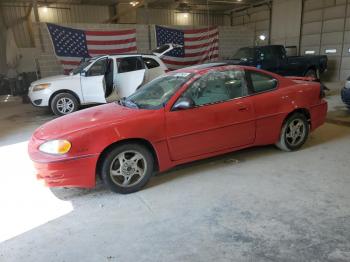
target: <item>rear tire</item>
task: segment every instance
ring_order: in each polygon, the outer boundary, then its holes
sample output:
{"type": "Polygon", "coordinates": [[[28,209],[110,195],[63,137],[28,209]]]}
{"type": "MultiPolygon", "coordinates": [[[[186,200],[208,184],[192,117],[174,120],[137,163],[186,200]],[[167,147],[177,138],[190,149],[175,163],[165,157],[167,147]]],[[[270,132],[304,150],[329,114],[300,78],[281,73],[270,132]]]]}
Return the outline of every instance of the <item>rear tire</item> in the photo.
{"type": "Polygon", "coordinates": [[[120,145],[108,152],[102,163],[101,173],[102,179],[106,186],[112,191],[116,193],[126,194],[136,192],[146,185],[153,173],[154,169],[154,158],[151,152],[145,147],[139,144],[133,143],[127,143],[129,144],[120,145]]]}
{"type": "Polygon", "coordinates": [[[276,144],[277,147],[282,150],[287,152],[294,151],[299,149],[303,146],[307,139],[309,134],[309,124],[307,119],[305,115],[300,113],[295,113],[288,118],[284,123],[282,127],[279,141],[276,144]]]}
{"type": "Polygon", "coordinates": [[[79,106],[78,100],[77,100],[75,96],[69,93],[60,93],[55,95],[51,101],[50,106],[51,110],[55,115],[60,116],[69,114],[74,112],[78,110],[79,106]]]}

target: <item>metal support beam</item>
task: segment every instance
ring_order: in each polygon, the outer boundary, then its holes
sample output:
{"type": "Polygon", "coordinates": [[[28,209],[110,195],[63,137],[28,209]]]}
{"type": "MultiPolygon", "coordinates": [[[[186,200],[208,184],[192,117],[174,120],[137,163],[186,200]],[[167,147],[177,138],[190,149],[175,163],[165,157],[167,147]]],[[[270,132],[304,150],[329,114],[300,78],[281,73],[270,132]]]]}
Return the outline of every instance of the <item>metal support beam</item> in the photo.
{"type": "Polygon", "coordinates": [[[38,27],[39,39],[40,45],[42,52],[45,52],[45,48],[44,46],[42,33],[41,31],[40,20],[38,8],[38,4],[36,0],[33,0],[33,7],[35,19],[36,24],[37,22],[38,27]]]}

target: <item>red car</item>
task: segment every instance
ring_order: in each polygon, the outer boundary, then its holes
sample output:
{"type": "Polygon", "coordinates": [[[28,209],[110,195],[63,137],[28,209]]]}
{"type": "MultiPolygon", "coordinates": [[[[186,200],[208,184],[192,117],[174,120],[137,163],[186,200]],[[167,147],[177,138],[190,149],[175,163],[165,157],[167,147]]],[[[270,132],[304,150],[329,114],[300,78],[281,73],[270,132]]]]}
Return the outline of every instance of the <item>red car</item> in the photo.
{"type": "Polygon", "coordinates": [[[254,68],[241,66],[225,66],[221,64],[208,64],[174,71],[158,78],[147,84],[127,98],[117,102],[88,109],[50,121],[35,131],[29,144],[29,153],[38,172],[38,178],[44,179],[48,186],[94,187],[97,174],[101,176],[104,182],[112,191],[120,193],[130,193],[141,189],[155,172],[161,172],[180,164],[254,146],[273,144],[285,151],[297,150],[304,144],[310,132],[324,123],[327,111],[327,106],[319,83],[313,82],[308,78],[288,78],[254,68]]]}

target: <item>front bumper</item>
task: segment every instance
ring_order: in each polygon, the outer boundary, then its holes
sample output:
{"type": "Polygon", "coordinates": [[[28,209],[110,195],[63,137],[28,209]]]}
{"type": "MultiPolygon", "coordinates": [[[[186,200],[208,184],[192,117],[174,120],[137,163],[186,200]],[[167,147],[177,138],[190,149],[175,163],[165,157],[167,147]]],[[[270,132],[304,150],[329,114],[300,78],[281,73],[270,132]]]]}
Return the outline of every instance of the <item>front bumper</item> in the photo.
{"type": "Polygon", "coordinates": [[[56,156],[50,155],[43,153],[38,150],[39,145],[45,141],[33,138],[32,138],[28,146],[28,152],[34,164],[37,173],[36,175],[38,180],[44,180],[45,184],[50,187],[76,187],[91,188],[95,186],[96,176],[96,167],[98,159],[98,154],[94,155],[76,156],[78,157],[56,156]]]}
{"type": "Polygon", "coordinates": [[[349,107],[350,107],[350,88],[344,88],[346,87],[342,88],[341,93],[341,97],[343,102],[349,107]]]}
{"type": "Polygon", "coordinates": [[[31,102],[34,106],[43,107],[49,106],[49,100],[51,95],[51,91],[48,89],[44,89],[46,90],[36,91],[34,92],[30,90],[29,89],[28,96],[31,102]]]}

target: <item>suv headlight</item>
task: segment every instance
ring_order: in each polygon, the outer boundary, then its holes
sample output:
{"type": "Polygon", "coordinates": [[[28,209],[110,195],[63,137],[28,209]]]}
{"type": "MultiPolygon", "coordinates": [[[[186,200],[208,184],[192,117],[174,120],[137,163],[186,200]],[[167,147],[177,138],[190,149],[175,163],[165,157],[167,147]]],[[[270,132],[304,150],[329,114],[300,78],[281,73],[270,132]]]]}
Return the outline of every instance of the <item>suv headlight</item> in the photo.
{"type": "Polygon", "coordinates": [[[42,83],[44,84],[39,84],[34,86],[32,90],[33,92],[38,91],[40,91],[48,88],[51,84],[49,83],[42,83]]]}
{"type": "Polygon", "coordinates": [[[50,154],[61,155],[68,153],[71,148],[71,144],[69,141],[65,140],[51,140],[40,145],[39,150],[42,152],[50,154]]]}

